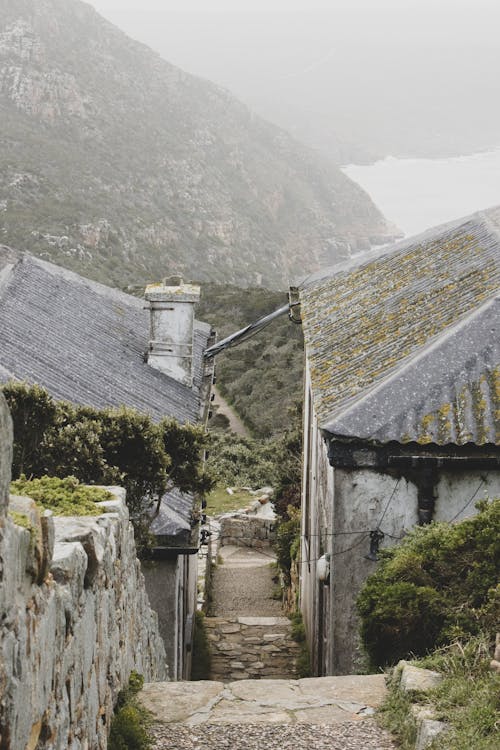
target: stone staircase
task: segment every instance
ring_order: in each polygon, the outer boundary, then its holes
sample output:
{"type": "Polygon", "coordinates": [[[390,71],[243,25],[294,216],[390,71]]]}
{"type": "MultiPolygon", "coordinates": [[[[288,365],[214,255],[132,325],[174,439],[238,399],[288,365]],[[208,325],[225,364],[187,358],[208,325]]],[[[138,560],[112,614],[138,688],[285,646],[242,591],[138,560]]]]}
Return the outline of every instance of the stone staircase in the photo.
{"type": "Polygon", "coordinates": [[[231,618],[215,617],[204,618],[211,651],[211,668],[210,679],[223,682],[252,678],[256,679],[267,678],[292,678],[296,676],[296,661],[301,647],[291,638],[291,624],[287,617],[269,617],[240,616],[231,618]]]}

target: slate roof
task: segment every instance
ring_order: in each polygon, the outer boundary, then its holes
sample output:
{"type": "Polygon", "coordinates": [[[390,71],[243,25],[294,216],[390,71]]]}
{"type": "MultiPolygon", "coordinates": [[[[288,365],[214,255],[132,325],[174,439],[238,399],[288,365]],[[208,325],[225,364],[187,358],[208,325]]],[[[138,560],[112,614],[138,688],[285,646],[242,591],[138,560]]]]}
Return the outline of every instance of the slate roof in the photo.
{"type": "MultiPolygon", "coordinates": [[[[203,352],[207,346],[211,326],[196,321],[194,343],[194,382],[192,390],[149,366],[144,359],[149,339],[149,311],[142,300],[89,280],[67,270],[0,245],[0,383],[15,379],[41,385],[56,399],[100,408],[126,406],[148,414],[156,421],[166,416],[175,418],[182,423],[195,423],[199,421],[203,407],[203,352]]],[[[161,508],[152,530],[165,545],[183,545],[190,540],[190,521],[194,497],[174,489],[162,498],[161,508]]]]}
{"type": "Polygon", "coordinates": [[[499,354],[500,226],[500,207],[431,230],[371,255],[364,255],[311,280],[301,292],[301,309],[315,411],[321,428],[333,435],[371,439],[382,443],[391,441],[445,444],[500,443],[500,358],[499,354]]]}
{"type": "Polygon", "coordinates": [[[99,408],[127,405],[158,420],[165,416],[174,417],[183,423],[199,421],[202,405],[203,352],[207,345],[210,328],[207,324],[197,322],[195,328],[194,360],[195,364],[193,389],[188,388],[149,366],[144,360],[149,338],[149,313],[142,300],[84,278],[74,273],[26,254],[19,254],[0,245],[0,381],[12,378],[42,385],[54,398],[99,408]]]}
{"type": "Polygon", "coordinates": [[[162,545],[169,546],[174,539],[176,545],[182,544],[186,546],[190,545],[192,535],[191,520],[194,501],[194,497],[189,493],[182,493],[178,488],[174,488],[162,499],[162,503],[158,514],[154,519],[150,527],[151,533],[155,535],[157,542],[162,545]]]}

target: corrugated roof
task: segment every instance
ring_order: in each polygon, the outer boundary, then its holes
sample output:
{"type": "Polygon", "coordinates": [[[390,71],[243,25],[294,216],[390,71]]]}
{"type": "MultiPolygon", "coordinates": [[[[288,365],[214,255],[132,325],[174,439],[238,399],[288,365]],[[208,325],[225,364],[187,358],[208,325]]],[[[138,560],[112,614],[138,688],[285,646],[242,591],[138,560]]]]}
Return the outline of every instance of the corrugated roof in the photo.
{"type": "Polygon", "coordinates": [[[365,256],[335,269],[325,277],[314,279],[300,294],[305,341],[310,370],[315,411],[321,427],[336,435],[367,438],[383,442],[392,440],[460,444],[471,441],[481,444],[499,441],[499,303],[495,298],[500,287],[500,209],[495,208],[458,222],[440,227],[381,251],[374,257],[365,256]]]}
{"type": "Polygon", "coordinates": [[[196,323],[194,354],[195,368],[193,389],[188,388],[146,364],[144,356],[149,340],[149,311],[144,308],[144,301],[84,278],[74,273],[26,254],[20,254],[12,266],[12,252],[0,245],[0,379],[6,380],[10,377],[44,386],[54,398],[100,408],[125,406],[134,408],[156,420],[169,415],[183,422],[196,422],[200,419],[203,369],[202,355],[207,343],[210,327],[203,323],[196,323]]]}

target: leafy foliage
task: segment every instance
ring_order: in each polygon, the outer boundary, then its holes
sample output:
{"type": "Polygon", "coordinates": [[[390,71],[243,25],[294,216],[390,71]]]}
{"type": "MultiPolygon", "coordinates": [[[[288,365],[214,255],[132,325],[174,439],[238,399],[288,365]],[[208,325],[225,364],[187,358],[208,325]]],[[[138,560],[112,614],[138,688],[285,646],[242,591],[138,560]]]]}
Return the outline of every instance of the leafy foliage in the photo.
{"type": "MultiPolygon", "coordinates": [[[[456,641],[445,647],[436,650],[415,664],[440,672],[443,676],[442,682],[424,697],[433,704],[436,717],[447,722],[449,730],[439,736],[439,750],[494,750],[498,745],[498,723],[500,716],[500,676],[490,669],[491,649],[491,639],[483,634],[461,641],[456,641]]],[[[410,705],[419,699],[418,695],[399,690],[399,677],[396,669],[390,680],[388,696],[379,712],[379,719],[383,726],[395,733],[403,750],[414,750],[416,736],[416,721],[410,705]]]]}
{"type": "Polygon", "coordinates": [[[300,536],[300,510],[289,506],[288,513],[289,518],[280,522],[277,528],[275,547],[278,565],[283,574],[285,585],[290,585],[291,579],[291,570],[292,560],[296,558],[299,552],[300,536]]]}
{"type": "Polygon", "coordinates": [[[127,502],[137,531],[143,531],[145,513],[154,501],[158,501],[168,488],[175,484],[185,491],[199,492],[210,489],[213,481],[203,468],[201,452],[205,437],[201,429],[190,425],[180,426],[173,420],[165,420],[156,425],[148,416],[126,408],[101,410],[54,401],[44,389],[20,383],[9,383],[2,388],[14,421],[14,450],[13,477],[17,478],[23,473],[30,477],[52,476],[62,478],[71,475],[81,482],[104,485],[119,484],[127,490],[127,502]]]}
{"type": "Polygon", "coordinates": [[[479,515],[457,524],[436,523],[414,529],[397,548],[383,551],[379,568],[367,581],[358,598],[358,610],[361,617],[361,636],[373,665],[381,666],[395,662],[411,654],[422,655],[437,646],[448,644],[459,637],[476,634],[483,630],[492,631],[497,625],[500,612],[500,588],[498,584],[500,571],[500,498],[489,503],[478,503],[479,515]]]}
{"type": "Polygon", "coordinates": [[[211,473],[217,477],[217,481],[228,486],[243,486],[260,487],[274,483],[276,468],[276,444],[272,441],[260,441],[231,434],[210,433],[208,438],[209,454],[207,461],[207,465],[211,473]]]}
{"type": "Polygon", "coordinates": [[[136,696],[142,688],[144,679],[135,672],[131,673],[128,687],[119,693],[114,715],[112,720],[108,742],[108,750],[151,750],[152,742],[149,736],[148,729],[150,722],[150,715],[139,703],[136,696]]]}
{"type": "Polygon", "coordinates": [[[43,509],[50,510],[57,516],[88,515],[88,516],[97,515],[103,512],[95,504],[110,499],[112,494],[102,488],[84,486],[73,476],[69,476],[63,479],[45,476],[40,478],[28,480],[24,474],[19,479],[11,483],[11,490],[13,494],[29,496],[33,500],[43,509]]]}

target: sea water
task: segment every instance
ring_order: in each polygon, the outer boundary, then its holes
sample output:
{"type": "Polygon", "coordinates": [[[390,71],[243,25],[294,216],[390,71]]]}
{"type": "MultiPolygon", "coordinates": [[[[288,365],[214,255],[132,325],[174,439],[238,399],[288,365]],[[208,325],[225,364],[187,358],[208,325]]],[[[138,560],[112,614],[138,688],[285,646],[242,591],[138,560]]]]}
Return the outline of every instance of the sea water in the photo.
{"type": "Polygon", "coordinates": [[[386,218],[394,223],[408,236],[444,222],[465,216],[477,210],[500,204],[500,149],[464,156],[439,159],[398,158],[390,157],[365,166],[351,164],[343,167],[343,172],[360,185],[367,192],[386,218]]]}

